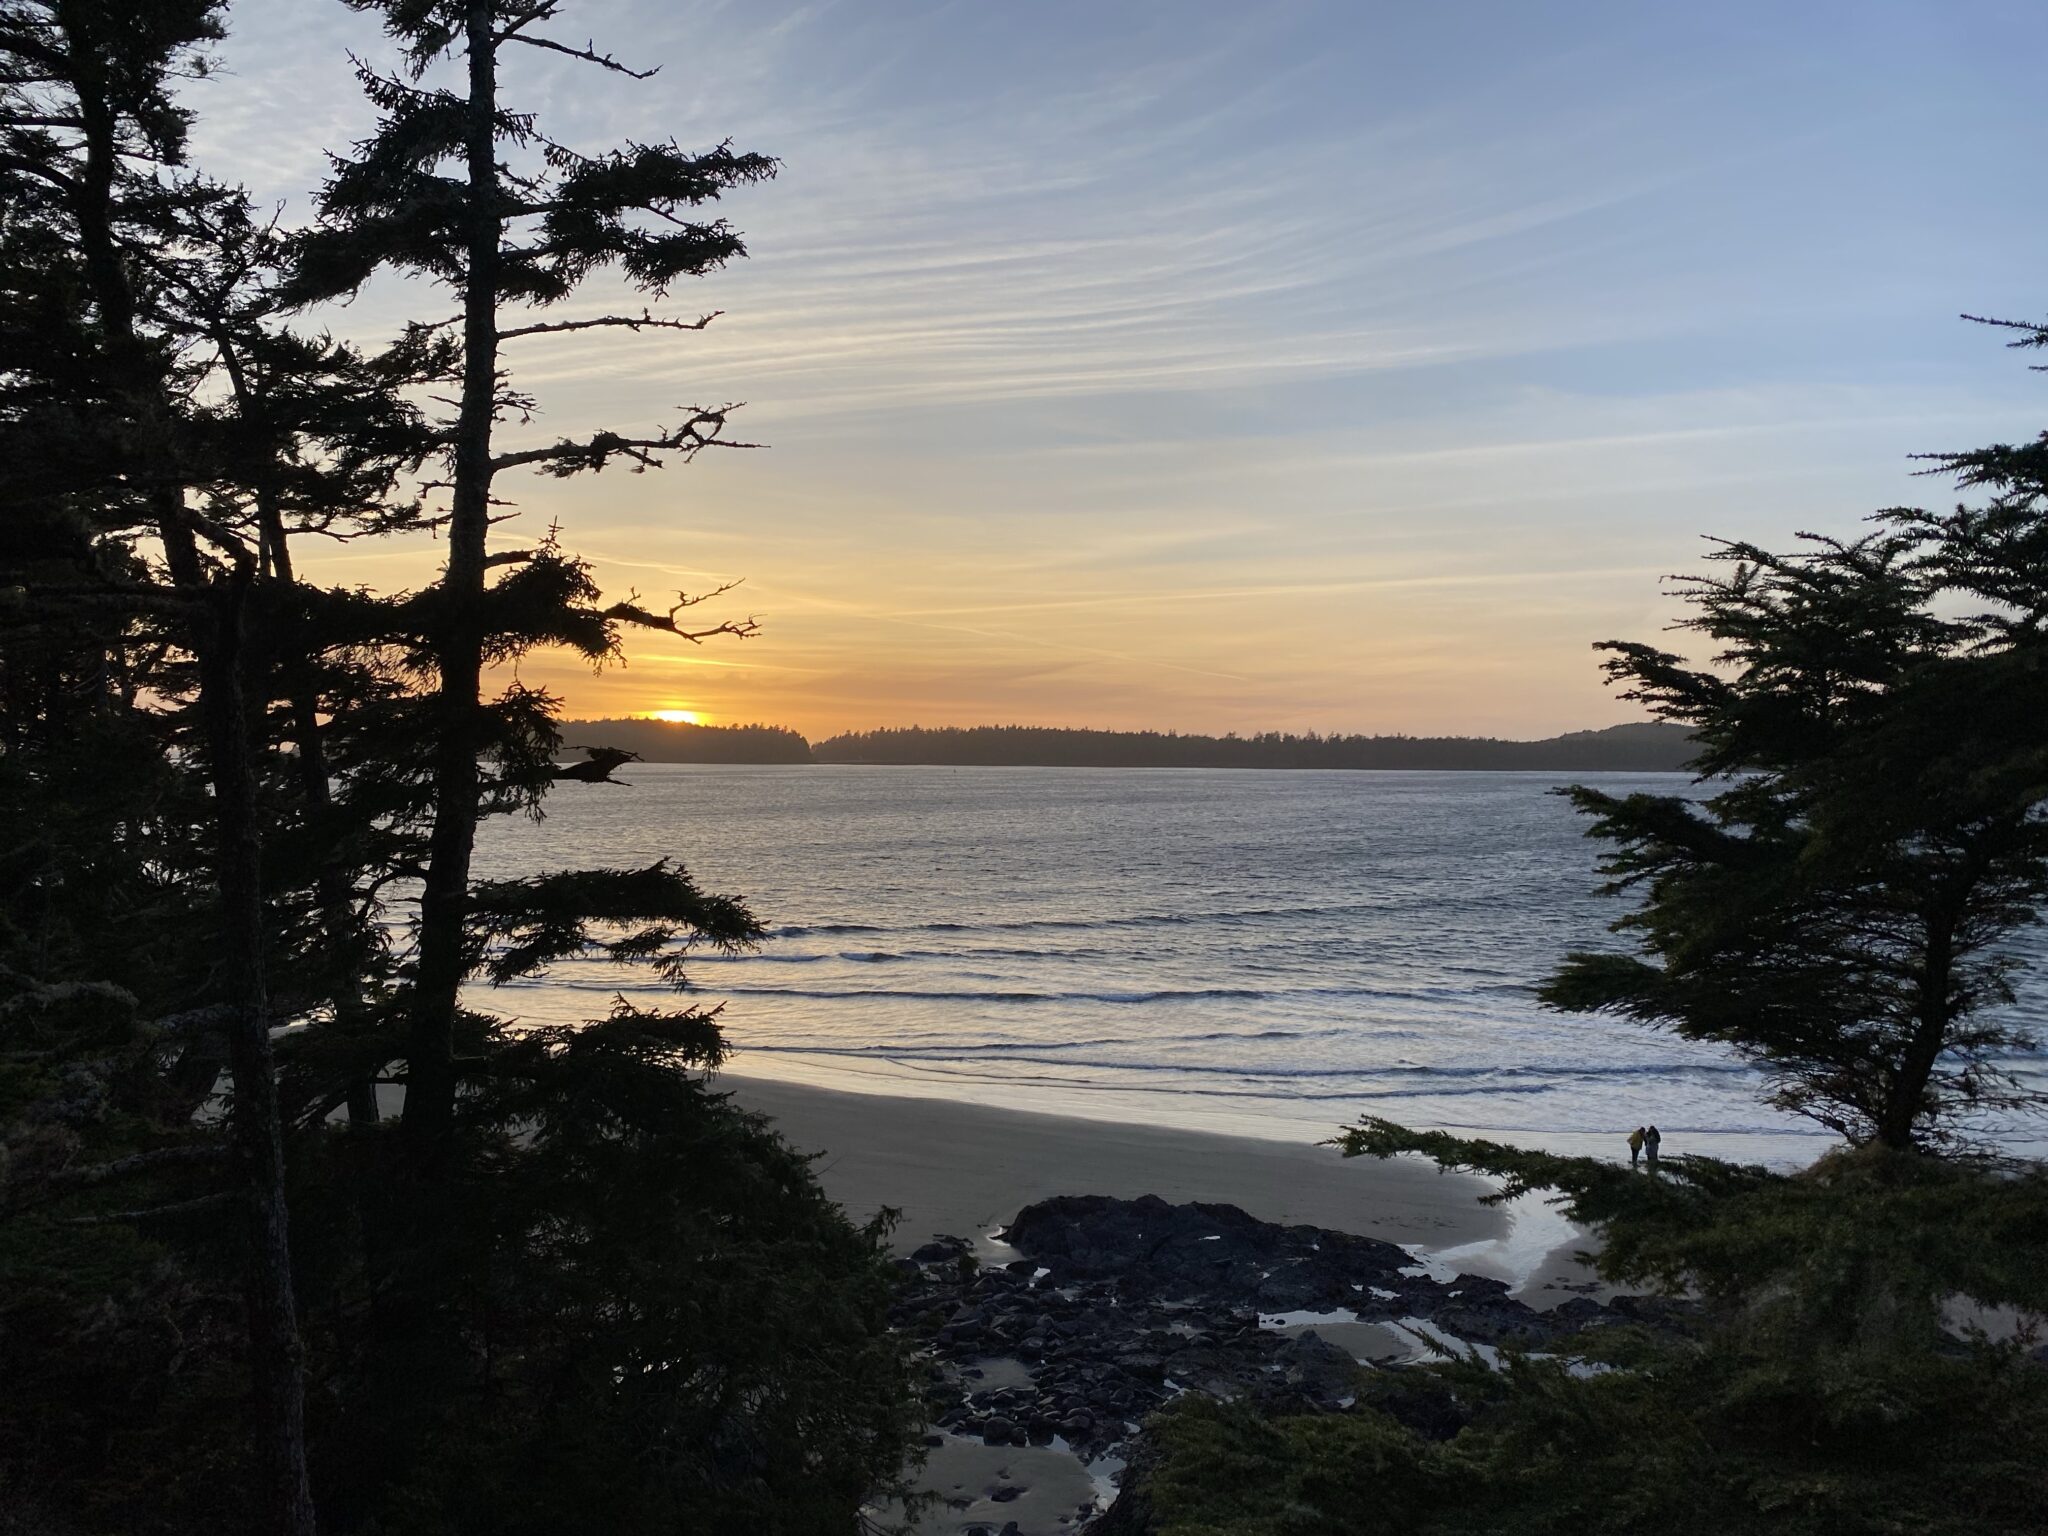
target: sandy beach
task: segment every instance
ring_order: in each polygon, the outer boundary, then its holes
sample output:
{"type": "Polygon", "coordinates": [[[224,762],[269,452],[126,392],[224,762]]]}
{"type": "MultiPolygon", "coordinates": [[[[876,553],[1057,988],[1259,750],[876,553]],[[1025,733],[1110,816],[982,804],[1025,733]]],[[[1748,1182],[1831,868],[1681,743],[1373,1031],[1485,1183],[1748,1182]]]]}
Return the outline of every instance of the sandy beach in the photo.
{"type": "Polygon", "coordinates": [[[1587,1246],[1588,1236],[1534,1200],[1507,1210],[1478,1203],[1491,1187],[1479,1178],[1443,1173],[1421,1159],[1350,1159],[1307,1138],[1295,1142],[1014,1110],[940,1099],[845,1091],[726,1071],[716,1081],[740,1103],[772,1118],[795,1146],[818,1155],[816,1170],[826,1192],[859,1220],[888,1205],[902,1214],[893,1234],[897,1251],[906,1253],[938,1233],[975,1239],[986,1256],[1000,1257],[988,1236],[1031,1202],[1062,1194],[1157,1195],[1172,1202],[1201,1201],[1232,1204],[1267,1222],[1309,1224],[1427,1249],[1461,1270],[1507,1280],[1521,1300],[1541,1311],[1575,1294],[1610,1295],[1575,1255],[1587,1246]]]}
{"type": "Polygon", "coordinates": [[[844,1092],[727,1072],[716,1080],[744,1106],[770,1116],[795,1146],[821,1155],[815,1167],[824,1189],[852,1215],[863,1220],[885,1205],[902,1211],[895,1243],[904,1252],[940,1233],[984,1240],[1026,1204],[1056,1195],[1092,1194],[1230,1203],[1268,1222],[1309,1224],[1436,1250],[1494,1243],[1507,1234],[1508,1218],[1478,1203],[1486,1185],[1412,1160],[1346,1159],[1330,1147],[1016,1111],[931,1099],[844,1092]]]}
{"type": "MultiPolygon", "coordinates": [[[[1524,1300],[1540,1309],[1587,1289],[1588,1276],[1569,1257],[1579,1238],[1547,1210],[1507,1212],[1478,1203],[1489,1187],[1478,1178],[1444,1174],[1420,1160],[1347,1159],[1326,1146],[1059,1116],[933,1099],[838,1091],[774,1079],[721,1072],[717,1084],[743,1105],[771,1117],[794,1145],[819,1155],[816,1170],[825,1190],[857,1219],[890,1205],[902,1213],[893,1241],[905,1253],[940,1233],[974,1240],[984,1257],[1000,1261],[1015,1256],[991,1236],[1029,1203],[1060,1194],[1089,1194],[1227,1203],[1270,1223],[1303,1223],[1423,1249],[1466,1272],[1493,1273],[1517,1285],[1524,1300]]],[[[941,1501],[915,1528],[924,1536],[1014,1530],[1022,1536],[1067,1536],[1113,1497],[1117,1466],[1085,1465],[1061,1446],[990,1445],[951,1433],[933,1436],[919,1483],[941,1501]]],[[[1374,1356],[1402,1343],[1371,1324],[1323,1327],[1339,1347],[1374,1356]]],[[[1030,1373],[1014,1360],[987,1360],[986,1372],[1030,1373]]]]}

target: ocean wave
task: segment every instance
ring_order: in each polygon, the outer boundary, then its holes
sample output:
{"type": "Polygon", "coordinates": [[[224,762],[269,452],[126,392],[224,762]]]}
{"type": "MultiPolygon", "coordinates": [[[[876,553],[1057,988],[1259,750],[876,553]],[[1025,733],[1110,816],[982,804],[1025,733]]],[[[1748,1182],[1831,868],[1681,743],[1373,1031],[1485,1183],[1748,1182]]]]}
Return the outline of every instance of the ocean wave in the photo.
{"type": "MultiPolygon", "coordinates": [[[[1109,1035],[1058,1041],[976,1040],[903,1041],[855,1047],[803,1044],[751,1044],[746,1048],[777,1052],[808,1051],[823,1055],[900,1057],[940,1061],[957,1058],[996,1057],[1019,1061],[1037,1060],[1033,1052],[1063,1052],[1121,1046],[1155,1048],[1163,1045],[1307,1038],[1345,1033],[1338,1030],[1299,1030],[1273,1029],[1252,1032],[1214,1031],[1185,1036],[1109,1035]]],[[[1176,1070],[1168,1063],[1118,1062],[1117,1066],[1162,1066],[1167,1070],[1176,1070]]]]}
{"type": "Polygon", "coordinates": [[[1260,1001],[1295,996],[1325,996],[1337,993],[1312,988],[1289,992],[1239,988],[1158,989],[1141,991],[1069,991],[905,989],[810,989],[721,985],[711,989],[722,995],[789,998],[823,1001],[886,1000],[921,1001],[990,1002],[1016,1004],[1096,1003],[1123,1005],[1200,1000],[1260,1001]]]}
{"type": "MultiPolygon", "coordinates": [[[[793,987],[733,985],[721,982],[698,990],[736,997],[788,998],[809,1001],[945,1001],[1034,1005],[1063,1003],[1119,1006],[1213,1000],[1281,1003],[1304,1000],[1395,1001],[1454,1000],[1465,995],[1456,988],[1418,990],[1348,987],[1215,987],[1078,990],[931,988],[793,987]]],[[[613,990],[617,983],[561,980],[555,983],[578,989],[613,990]]],[[[1244,1038],[1229,1032],[1216,1038],[1244,1038]]]]}
{"type": "MultiPolygon", "coordinates": [[[[834,1050],[803,1045],[781,1047],[753,1045],[743,1051],[770,1054],[857,1057],[902,1064],[919,1078],[1035,1089],[1062,1089],[1087,1094],[1136,1092],[1192,1102],[1223,1101],[1295,1105],[1349,1105],[1361,1112],[1376,1103],[1429,1101],[1480,1104],[1493,1100],[1547,1100],[1540,1123],[1520,1128],[1549,1134],[1618,1135],[1612,1122],[1572,1119],[1564,1084],[1434,1084],[1394,1087],[1363,1081],[1344,1086],[1327,1086],[1327,1079],[1305,1079],[1314,1086],[1257,1079],[1232,1083],[1112,1080],[1071,1074],[1073,1068],[1092,1064],[1057,1061],[1008,1060],[1004,1065],[1040,1065],[1063,1070],[1001,1078],[976,1069],[973,1061],[920,1057],[905,1051],[834,1050]]],[[[1789,1136],[1805,1139],[1831,1139],[1831,1133],[1798,1122],[1696,1121],[1667,1114],[1661,1117],[1668,1137],[1744,1135],[1789,1136]]],[[[1430,1123],[1441,1128],[1475,1130],[1493,1134],[1508,1128],[1498,1118],[1461,1125],[1433,1115],[1430,1123]]],[[[1753,1099],[1728,1100],[1728,1108],[1756,1109],[1753,1099]]],[[[1694,1116],[1705,1106],[1692,1105],[1694,1116]]]]}
{"type": "MultiPolygon", "coordinates": [[[[1368,1063],[1293,1067],[1236,1063],[1195,1063],[1153,1055],[1143,1059],[1075,1058],[1062,1052],[1127,1044],[1151,1047],[1174,1043],[1153,1038],[1104,1037],[1076,1042],[937,1042],[836,1046],[810,1042],[787,1043],[742,1042],[745,1051],[936,1063],[999,1059],[1011,1064],[1140,1073],[1166,1078],[1183,1075],[1231,1077],[1247,1084],[1276,1084],[1349,1078],[1361,1083],[1359,1092],[1388,1097],[1483,1093],[1540,1093],[1591,1080],[1640,1078],[1645,1076],[1714,1078],[1755,1075],[1748,1066],[1705,1063],[1680,1068],[1650,1063],[1599,1065],[1574,1064],[1471,1067],[1368,1063]],[[1421,1079],[1472,1086],[1441,1088],[1386,1086],[1387,1079],[1421,1079]]],[[[1209,1034],[1188,1040],[1255,1039],[1260,1036],[1209,1034]]]]}
{"type": "MultiPolygon", "coordinates": [[[[1447,904],[1447,894],[1439,890],[1424,903],[1384,898],[1378,900],[1279,906],[1217,909],[1212,911],[1131,913],[1092,917],[987,919],[978,921],[943,920],[893,925],[834,923],[792,924],[771,930],[771,938],[799,938],[814,935],[886,933],[940,933],[1066,931],[1189,926],[1281,918],[1296,919],[1387,912],[1403,906],[1447,904]]],[[[1470,905],[1483,899],[1477,895],[1463,899],[1457,904],[1470,905]]]]}
{"type": "MultiPolygon", "coordinates": [[[[1431,1017],[1487,1018],[1489,998],[1531,999],[1535,988],[1523,983],[1460,985],[1449,983],[1216,986],[1065,987],[1032,985],[1046,975],[1041,969],[1012,967],[1001,971],[918,964],[925,958],[961,961],[984,958],[1017,958],[1062,965],[1071,958],[1064,952],[1012,951],[935,955],[882,950],[783,956],[692,955],[685,959],[685,972],[701,980],[689,990],[738,997],[777,998],[815,1002],[957,1002],[1040,1007],[1055,1003],[1114,1007],[1212,1001],[1288,1004],[1319,1003],[1346,1005],[1333,1011],[1334,1017],[1371,1019],[1387,1009],[1399,1014],[1406,1005],[1423,1005],[1431,1017]],[[906,985],[777,985],[741,970],[730,980],[704,977],[708,971],[739,967],[813,966],[828,961],[863,967],[907,965],[923,986],[905,975],[906,985]]],[[[559,963],[541,985],[610,992],[618,988],[618,966],[606,959],[587,957],[559,963]]]]}

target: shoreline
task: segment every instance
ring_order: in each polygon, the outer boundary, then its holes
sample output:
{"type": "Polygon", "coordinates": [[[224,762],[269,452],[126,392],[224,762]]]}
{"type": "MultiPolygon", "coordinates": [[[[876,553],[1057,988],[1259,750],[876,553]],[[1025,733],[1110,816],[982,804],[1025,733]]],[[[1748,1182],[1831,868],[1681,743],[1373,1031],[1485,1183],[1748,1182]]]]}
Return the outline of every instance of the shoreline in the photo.
{"type": "Polygon", "coordinates": [[[1568,1225],[1546,1233],[1540,1251],[1528,1253],[1529,1212],[1508,1213],[1477,1203],[1490,1187],[1477,1177],[1444,1173],[1418,1160],[1346,1159],[1336,1149],[1315,1144],[1073,1117],[940,1099],[841,1090],[723,1070],[711,1082],[742,1106],[768,1116],[795,1147],[818,1155],[815,1171],[826,1192],[860,1222],[887,1206],[901,1211],[892,1246],[905,1253],[937,1235],[964,1237],[992,1254],[999,1247],[990,1236],[1028,1203],[1060,1195],[1159,1196],[1173,1203],[1200,1201],[1234,1205],[1267,1222],[1320,1226],[1429,1250],[1458,1249],[1466,1267],[1481,1268],[1496,1250],[1514,1251],[1514,1228],[1526,1229],[1520,1257],[1534,1282],[1553,1249],[1573,1236],[1568,1225]]]}
{"type": "MultiPolygon", "coordinates": [[[[1343,1232],[1407,1248],[1418,1267],[1399,1272],[1451,1284],[1461,1275],[1491,1275],[1533,1314],[1585,1297],[1604,1303],[1612,1294],[1570,1256],[1587,1239],[1549,1208],[1526,1200],[1509,1209],[1479,1204],[1493,1186],[1477,1176],[1444,1173],[1420,1158],[1351,1158],[1305,1138],[1299,1142],[1076,1117],[938,1098],[885,1095],[720,1071],[710,1084],[745,1109],[762,1114],[799,1150],[815,1154],[814,1172],[828,1196],[859,1222],[888,1205],[902,1212],[889,1246],[926,1288],[950,1269],[937,1236],[955,1238],[983,1263],[971,1294],[964,1273],[941,1307],[982,1319],[1000,1294],[985,1289],[1035,1262],[995,1235],[1026,1206],[1058,1196],[1159,1197],[1177,1207],[1191,1202],[1236,1206],[1260,1222],[1323,1229],[1295,1239],[1321,1248],[1343,1232]]],[[[1116,1429],[1086,1415],[1055,1430],[1037,1420],[1088,1384],[1110,1385],[1114,1370],[1057,1362],[1039,1337],[1018,1346],[1000,1326],[984,1339],[977,1320],[970,1343],[939,1348],[933,1367],[954,1404],[928,1428],[913,1483],[937,1501],[912,1527],[921,1536],[1013,1531],[1018,1536],[1067,1536],[1115,1500],[1135,1421],[1116,1429]]],[[[1419,1356],[1428,1327],[1303,1314],[1272,1316],[1247,1349],[1292,1362],[1419,1356]]],[[[1107,1346],[1111,1368],[1128,1341],[1107,1346]]]]}
{"type": "MultiPolygon", "coordinates": [[[[1335,1135],[1358,1113],[1384,1113],[1402,1119],[1401,1106],[1362,1092],[1341,1110],[1322,1103],[1308,1107],[1281,1097],[1213,1097],[1136,1084],[1062,1082],[1056,1085],[991,1075],[921,1072],[895,1058],[883,1046],[863,1054],[741,1042],[721,1077],[783,1083],[862,1098],[887,1098],[1019,1112],[1107,1125],[1146,1125],[1176,1131],[1297,1146],[1335,1135]]],[[[1635,1111],[1633,1117],[1599,1129],[1558,1129],[1424,1116],[1411,1124],[1573,1156],[1623,1157],[1628,1124],[1659,1118],[1674,1151],[1699,1152],[1734,1163],[1754,1163],[1784,1171],[1806,1167],[1838,1140],[1788,1115],[1783,1125],[1724,1128],[1635,1111]]],[[[704,994],[716,997],[719,988],[706,984],[704,994]]]]}

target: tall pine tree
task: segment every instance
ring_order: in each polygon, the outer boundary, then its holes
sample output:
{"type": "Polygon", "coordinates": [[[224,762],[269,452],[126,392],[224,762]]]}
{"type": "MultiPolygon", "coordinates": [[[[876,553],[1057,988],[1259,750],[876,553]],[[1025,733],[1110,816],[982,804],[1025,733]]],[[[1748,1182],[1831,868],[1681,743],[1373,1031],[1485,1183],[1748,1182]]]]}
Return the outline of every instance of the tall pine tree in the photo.
{"type": "MultiPolygon", "coordinates": [[[[697,330],[709,321],[622,314],[549,321],[536,313],[570,298],[591,275],[614,268],[631,287],[660,298],[677,279],[707,273],[745,250],[725,221],[694,214],[728,190],[772,176],[775,162],[762,155],[636,143],[590,155],[556,142],[500,100],[501,61],[523,48],[571,56],[609,73],[635,74],[609,57],[544,35],[562,7],[550,0],[350,0],[380,14],[411,65],[408,78],[358,70],[364,89],[383,115],[375,134],[338,162],[323,197],[321,227],[303,248],[298,293],[309,300],[350,294],[384,265],[426,277],[453,289],[460,299],[461,379],[457,412],[445,435],[448,558],[434,597],[431,645],[440,708],[434,738],[432,831],[419,901],[418,955],[411,986],[404,1126],[420,1167],[430,1169],[446,1152],[457,1092],[459,995],[465,973],[471,858],[479,804],[490,792],[478,764],[486,750],[535,773],[532,706],[539,701],[514,688],[487,710],[481,698],[486,664],[549,634],[554,624],[533,602],[589,605],[578,579],[548,594],[548,567],[564,570],[551,547],[540,561],[489,548],[496,480],[511,470],[568,476],[625,462],[640,470],[723,443],[728,407],[688,410],[679,422],[637,435],[608,431],[545,445],[504,448],[500,424],[531,409],[502,366],[501,348],[524,338],[596,328],[697,330]],[[423,83],[438,61],[461,59],[461,90],[423,83]],[[490,573],[524,564],[493,587],[490,573]]],[[[628,602],[606,611],[600,622],[653,622],[683,633],[675,610],[659,616],[628,602]]],[[[608,634],[581,631],[586,648],[609,646],[608,634]]]]}

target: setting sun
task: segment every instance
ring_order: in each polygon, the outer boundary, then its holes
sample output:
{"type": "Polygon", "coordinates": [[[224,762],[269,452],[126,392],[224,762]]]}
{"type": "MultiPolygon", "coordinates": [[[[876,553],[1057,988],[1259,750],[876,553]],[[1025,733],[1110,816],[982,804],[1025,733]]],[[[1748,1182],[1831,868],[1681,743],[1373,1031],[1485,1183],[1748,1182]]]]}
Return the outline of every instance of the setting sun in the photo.
{"type": "Polygon", "coordinates": [[[687,709],[671,708],[649,712],[647,718],[672,723],[703,724],[704,720],[700,712],[687,709]]]}

